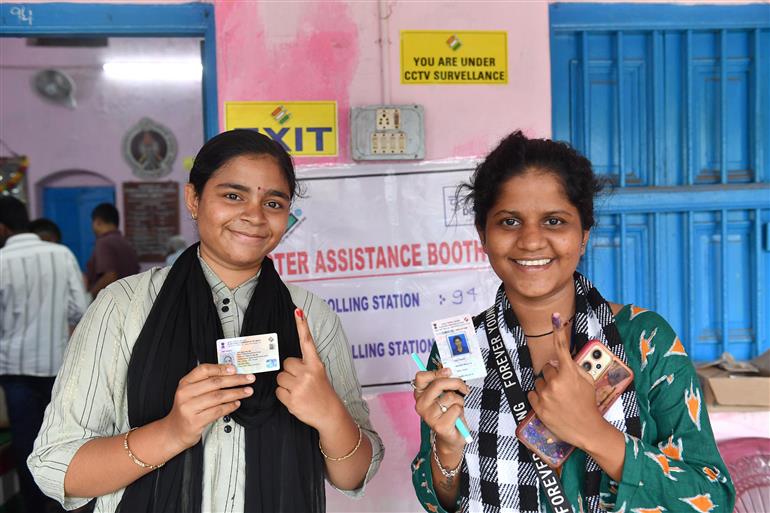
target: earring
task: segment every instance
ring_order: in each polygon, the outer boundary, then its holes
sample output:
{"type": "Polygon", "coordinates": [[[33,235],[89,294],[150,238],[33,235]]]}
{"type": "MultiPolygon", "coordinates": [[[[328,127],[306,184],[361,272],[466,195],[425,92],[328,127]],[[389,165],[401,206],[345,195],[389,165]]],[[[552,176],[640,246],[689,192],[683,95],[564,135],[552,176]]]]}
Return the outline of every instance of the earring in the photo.
{"type": "Polygon", "coordinates": [[[197,221],[197,216],[195,214],[191,214],[191,218],[193,221],[197,221]]]}

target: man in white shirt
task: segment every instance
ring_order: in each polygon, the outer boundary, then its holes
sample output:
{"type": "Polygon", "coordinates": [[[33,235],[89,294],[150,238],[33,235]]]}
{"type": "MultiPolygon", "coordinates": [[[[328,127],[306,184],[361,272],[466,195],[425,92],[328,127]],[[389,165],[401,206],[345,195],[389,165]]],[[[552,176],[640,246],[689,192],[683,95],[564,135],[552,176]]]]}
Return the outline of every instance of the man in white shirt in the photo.
{"type": "Polygon", "coordinates": [[[34,440],[41,426],[44,412],[50,400],[54,379],[61,365],[70,327],[78,322],[87,307],[87,298],[81,273],[75,257],[69,249],[63,245],[42,241],[38,235],[28,232],[29,220],[25,205],[18,199],[4,195],[0,200],[0,307],[0,385],[4,389],[11,426],[13,450],[26,510],[30,512],[44,512],[47,499],[36,486],[25,462],[32,449],[34,440]]]}

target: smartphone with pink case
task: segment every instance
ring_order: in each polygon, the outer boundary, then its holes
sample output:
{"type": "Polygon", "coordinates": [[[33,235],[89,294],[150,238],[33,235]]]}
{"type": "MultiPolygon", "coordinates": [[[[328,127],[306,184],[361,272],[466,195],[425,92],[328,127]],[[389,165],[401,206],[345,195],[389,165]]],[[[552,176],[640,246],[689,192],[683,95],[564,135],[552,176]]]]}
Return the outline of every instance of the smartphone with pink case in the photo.
{"type": "MultiPolygon", "coordinates": [[[[633,380],[633,371],[608,349],[601,341],[594,339],[589,341],[573,360],[591,375],[594,380],[597,407],[602,415],[607,412],[612,405],[633,380]]],[[[519,424],[516,431],[516,435],[523,444],[535,453],[552,468],[560,467],[573,451],[574,447],[556,437],[537,417],[532,410],[519,424]]]]}

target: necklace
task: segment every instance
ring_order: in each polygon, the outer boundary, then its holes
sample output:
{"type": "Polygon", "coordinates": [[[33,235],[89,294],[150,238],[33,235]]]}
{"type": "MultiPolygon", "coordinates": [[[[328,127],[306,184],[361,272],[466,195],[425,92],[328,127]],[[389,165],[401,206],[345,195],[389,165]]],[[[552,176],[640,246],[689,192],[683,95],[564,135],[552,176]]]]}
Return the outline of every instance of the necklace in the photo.
{"type": "MultiPolygon", "coordinates": [[[[536,335],[529,335],[525,333],[524,334],[525,337],[530,338],[538,338],[546,336],[554,333],[554,330],[551,330],[551,331],[544,333],[536,335]]],[[[574,319],[576,314],[572,314],[574,315],[564,323],[564,327],[570,324],[574,319]]]]}

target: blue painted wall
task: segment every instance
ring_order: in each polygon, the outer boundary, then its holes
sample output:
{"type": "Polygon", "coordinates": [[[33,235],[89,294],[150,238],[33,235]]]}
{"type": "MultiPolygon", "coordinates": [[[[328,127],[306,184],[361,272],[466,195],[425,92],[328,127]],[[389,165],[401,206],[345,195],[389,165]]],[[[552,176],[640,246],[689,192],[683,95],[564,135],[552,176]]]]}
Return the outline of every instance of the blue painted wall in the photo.
{"type": "Polygon", "coordinates": [[[695,6],[623,4],[553,4],[550,9],[554,139],[567,140],[591,159],[597,172],[608,179],[610,192],[600,199],[598,220],[583,267],[608,298],[657,310],[671,322],[695,360],[712,360],[727,350],[739,358],[749,358],[769,348],[767,317],[770,313],[770,255],[766,233],[770,215],[770,4],[735,6],[695,6]]]}

